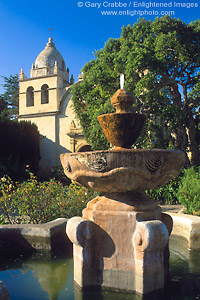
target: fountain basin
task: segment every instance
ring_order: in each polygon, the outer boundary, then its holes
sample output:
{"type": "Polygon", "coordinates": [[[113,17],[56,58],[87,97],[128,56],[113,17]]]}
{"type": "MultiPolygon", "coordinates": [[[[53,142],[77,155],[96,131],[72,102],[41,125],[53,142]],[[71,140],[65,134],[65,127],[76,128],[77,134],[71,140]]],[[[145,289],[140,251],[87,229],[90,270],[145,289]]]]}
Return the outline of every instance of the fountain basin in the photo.
{"type": "Polygon", "coordinates": [[[134,113],[130,112],[122,112],[118,113],[113,113],[101,115],[97,117],[97,118],[104,133],[107,139],[110,143],[116,147],[131,148],[131,147],[136,141],[143,127],[146,120],[146,116],[143,114],[134,113]]]}
{"type": "Polygon", "coordinates": [[[61,159],[65,174],[68,177],[75,183],[84,186],[93,190],[108,193],[134,191],[144,191],[144,190],[156,188],[169,182],[173,178],[177,176],[185,162],[185,154],[180,151],[149,149],[124,149],[122,150],[118,150],[96,151],[80,153],[62,154],[61,159]]]}

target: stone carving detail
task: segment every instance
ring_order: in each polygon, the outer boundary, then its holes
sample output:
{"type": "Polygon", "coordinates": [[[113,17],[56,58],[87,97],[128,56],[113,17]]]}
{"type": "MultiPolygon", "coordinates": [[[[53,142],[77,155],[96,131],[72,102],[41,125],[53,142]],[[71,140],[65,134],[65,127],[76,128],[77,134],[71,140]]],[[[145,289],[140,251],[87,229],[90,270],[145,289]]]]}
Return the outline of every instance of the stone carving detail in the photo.
{"type": "Polygon", "coordinates": [[[64,170],[68,172],[71,172],[71,167],[69,163],[65,166],[64,170]]]}
{"type": "Polygon", "coordinates": [[[79,162],[82,163],[92,170],[99,172],[103,171],[105,170],[107,166],[107,162],[106,155],[103,154],[105,153],[97,153],[93,154],[88,154],[84,157],[81,155],[76,157],[79,162]]]}
{"type": "Polygon", "coordinates": [[[160,159],[154,159],[150,158],[152,159],[147,160],[146,164],[146,168],[152,173],[156,172],[158,168],[159,169],[161,167],[162,163],[160,159]]]}
{"type": "Polygon", "coordinates": [[[101,171],[105,170],[106,166],[107,166],[107,162],[106,157],[105,155],[98,153],[100,154],[95,155],[95,159],[94,160],[90,160],[88,156],[88,164],[91,169],[97,171],[101,171]]]}

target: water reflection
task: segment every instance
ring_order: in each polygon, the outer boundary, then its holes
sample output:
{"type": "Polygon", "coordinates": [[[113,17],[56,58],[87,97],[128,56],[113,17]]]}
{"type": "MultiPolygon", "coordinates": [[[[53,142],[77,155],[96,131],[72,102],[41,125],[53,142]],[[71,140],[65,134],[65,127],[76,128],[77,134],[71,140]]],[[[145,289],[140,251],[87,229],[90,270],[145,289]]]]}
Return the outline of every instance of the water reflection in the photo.
{"type": "Polygon", "coordinates": [[[108,291],[95,288],[82,291],[73,283],[73,261],[70,256],[62,255],[61,256],[41,253],[27,254],[26,256],[19,254],[13,258],[9,253],[6,259],[1,254],[0,261],[0,278],[7,286],[12,300],[71,300],[156,300],[187,300],[200,299],[200,251],[189,251],[187,248],[187,241],[183,238],[173,236],[170,240],[170,280],[165,290],[149,295],[143,296],[132,293],[126,293],[118,291],[108,291]]]}
{"type": "Polygon", "coordinates": [[[42,260],[30,260],[26,262],[22,265],[22,270],[26,272],[30,270],[32,271],[33,275],[40,285],[43,290],[48,293],[48,299],[51,300],[57,300],[59,295],[61,291],[65,286],[68,278],[72,270],[71,271],[70,261],[66,259],[61,260],[61,259],[58,260],[54,259],[50,260],[46,259],[42,260]]]}
{"type": "Polygon", "coordinates": [[[33,300],[37,299],[41,300],[46,299],[52,300],[65,299],[74,300],[73,277],[73,261],[71,257],[64,256],[57,257],[47,253],[37,253],[25,258],[21,254],[17,257],[11,257],[10,255],[7,263],[4,256],[4,263],[1,256],[0,273],[0,279],[4,282],[8,289],[12,300],[33,300]]]}
{"type": "Polygon", "coordinates": [[[179,273],[179,269],[181,268],[181,272],[184,273],[199,273],[200,271],[200,264],[199,266],[200,260],[200,251],[198,250],[188,250],[188,242],[185,238],[173,235],[170,239],[170,250],[171,254],[170,259],[172,269],[176,274],[179,273]]]}

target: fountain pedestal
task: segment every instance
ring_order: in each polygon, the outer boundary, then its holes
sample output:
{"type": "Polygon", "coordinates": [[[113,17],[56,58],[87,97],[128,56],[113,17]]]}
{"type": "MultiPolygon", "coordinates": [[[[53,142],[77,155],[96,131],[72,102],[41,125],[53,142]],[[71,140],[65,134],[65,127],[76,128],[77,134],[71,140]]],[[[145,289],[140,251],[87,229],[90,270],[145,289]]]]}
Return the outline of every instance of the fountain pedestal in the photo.
{"type": "Polygon", "coordinates": [[[172,225],[172,221],[170,217],[166,215],[162,215],[159,208],[147,197],[141,194],[133,193],[128,194],[119,193],[103,196],[99,196],[88,203],[87,208],[83,210],[83,218],[77,217],[70,219],[67,225],[67,233],[69,237],[74,244],[74,280],[80,287],[95,286],[101,286],[109,288],[135,291],[144,294],[163,288],[168,271],[168,240],[172,225]],[[121,195],[121,201],[115,200],[113,198],[119,199],[121,195]],[[162,223],[163,219],[166,224],[162,223]]]}

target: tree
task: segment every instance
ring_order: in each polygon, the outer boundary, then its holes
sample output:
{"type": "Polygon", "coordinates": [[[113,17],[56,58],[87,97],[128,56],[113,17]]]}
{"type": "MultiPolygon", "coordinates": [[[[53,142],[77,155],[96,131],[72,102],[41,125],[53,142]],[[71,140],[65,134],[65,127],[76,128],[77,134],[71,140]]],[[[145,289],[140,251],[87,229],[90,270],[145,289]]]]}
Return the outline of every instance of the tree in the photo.
{"type": "Polygon", "coordinates": [[[9,77],[4,77],[4,82],[3,86],[5,90],[4,94],[0,95],[0,138],[1,142],[0,153],[0,173],[2,172],[14,178],[19,178],[24,176],[24,173],[26,176],[25,168],[27,164],[30,166],[30,170],[37,173],[38,169],[38,165],[40,157],[40,148],[39,150],[40,140],[39,133],[36,125],[29,122],[18,122],[16,117],[18,113],[19,101],[19,85],[18,74],[14,75],[10,75],[9,77]]]}
{"type": "Polygon", "coordinates": [[[191,161],[194,166],[200,164],[199,144],[200,122],[199,124],[200,86],[200,20],[187,24],[177,19],[166,16],[152,21],[141,19],[132,26],[128,25],[122,29],[122,33],[120,39],[109,39],[104,48],[96,52],[96,58],[85,65],[83,69],[84,80],[73,87],[73,100],[75,111],[83,128],[85,136],[95,149],[105,149],[108,145],[105,140],[96,119],[99,114],[111,112],[110,97],[119,87],[119,73],[125,73],[125,88],[137,97],[137,102],[134,109],[139,112],[147,113],[148,121],[140,145],[165,148],[173,147],[186,152],[188,146],[191,153],[191,161]]]}
{"type": "Polygon", "coordinates": [[[14,75],[10,75],[9,77],[4,77],[3,75],[4,81],[3,87],[5,91],[1,96],[1,98],[3,98],[7,106],[7,112],[8,116],[12,119],[15,118],[18,113],[19,103],[19,81],[18,74],[14,75]]]}
{"type": "Polygon", "coordinates": [[[0,120],[5,119],[9,118],[8,117],[8,109],[7,104],[3,97],[1,95],[0,98],[0,120]]]}
{"type": "MultiPolygon", "coordinates": [[[[40,158],[40,136],[36,125],[26,121],[20,122],[16,120],[0,119],[0,139],[1,143],[0,152],[0,169],[3,168],[4,175],[7,174],[13,178],[23,177],[26,173],[25,171],[26,165],[29,165],[31,171],[37,174],[38,170],[38,165],[40,158]]],[[[0,171],[0,177],[1,175],[1,169],[0,171]]]]}

